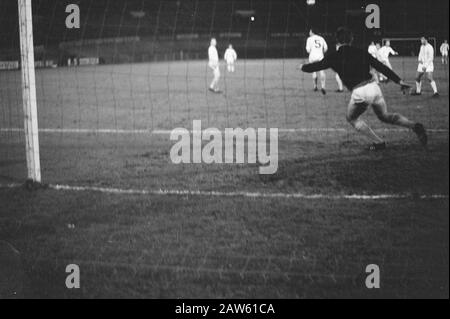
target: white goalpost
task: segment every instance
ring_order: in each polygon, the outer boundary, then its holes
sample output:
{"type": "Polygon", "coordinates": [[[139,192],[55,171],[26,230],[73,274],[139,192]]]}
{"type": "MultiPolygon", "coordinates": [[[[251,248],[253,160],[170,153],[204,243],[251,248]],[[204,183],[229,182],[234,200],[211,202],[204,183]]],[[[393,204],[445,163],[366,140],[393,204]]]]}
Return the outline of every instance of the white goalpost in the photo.
{"type": "Polygon", "coordinates": [[[21,60],[22,88],[24,119],[24,131],[26,147],[26,156],[28,176],[28,180],[35,183],[40,183],[41,179],[38,126],[37,109],[36,84],[35,77],[34,47],[33,36],[32,13],[32,0],[18,0],[20,40],[21,60]]]}

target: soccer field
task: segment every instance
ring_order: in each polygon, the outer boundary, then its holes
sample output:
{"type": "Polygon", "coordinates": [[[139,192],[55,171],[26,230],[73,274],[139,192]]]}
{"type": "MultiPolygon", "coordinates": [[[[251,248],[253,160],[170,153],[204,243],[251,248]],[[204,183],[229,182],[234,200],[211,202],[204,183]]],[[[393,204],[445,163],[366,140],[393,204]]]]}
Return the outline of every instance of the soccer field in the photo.
{"type": "MultiPolygon", "coordinates": [[[[431,99],[431,88],[424,82],[425,94],[419,98],[402,94],[394,83],[381,85],[390,109],[425,124],[430,131],[430,147],[426,152],[412,133],[380,123],[370,110],[364,117],[389,143],[387,152],[372,153],[365,150],[367,142],[354,132],[345,120],[346,107],[351,93],[337,94],[333,72],[327,72],[329,93],[325,96],[313,92],[311,77],[296,70],[301,60],[239,60],[236,74],[222,74],[222,96],[206,92],[211,76],[205,63],[195,61],[53,69],[37,71],[38,106],[43,180],[48,188],[30,191],[18,186],[26,179],[26,168],[19,72],[0,72],[0,242],[8,242],[20,252],[23,266],[22,295],[29,297],[55,297],[238,298],[429,297],[448,298],[449,268],[449,152],[449,71],[436,60],[436,78],[441,95],[441,99],[431,99]],[[276,128],[280,129],[278,173],[267,176],[259,175],[257,165],[173,165],[170,159],[170,131],[176,128],[192,129],[192,120],[201,120],[204,128],[276,128]],[[79,264],[82,274],[82,289],[70,292],[65,285],[67,264],[79,264]],[[382,272],[382,289],[376,291],[365,288],[366,265],[378,264],[382,272]]],[[[416,60],[412,58],[392,59],[394,69],[410,83],[414,83],[416,60]]]]}

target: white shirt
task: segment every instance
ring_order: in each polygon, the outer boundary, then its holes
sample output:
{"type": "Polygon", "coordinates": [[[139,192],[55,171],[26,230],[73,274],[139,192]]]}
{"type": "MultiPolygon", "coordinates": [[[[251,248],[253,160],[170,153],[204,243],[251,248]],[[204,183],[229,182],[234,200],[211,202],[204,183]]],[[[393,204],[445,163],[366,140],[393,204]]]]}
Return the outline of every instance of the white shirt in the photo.
{"type": "Polygon", "coordinates": [[[441,46],[440,51],[442,55],[448,55],[449,49],[449,44],[447,43],[443,43],[441,46]]]}
{"type": "Polygon", "coordinates": [[[308,52],[309,56],[311,62],[324,60],[323,59],[325,54],[328,50],[328,46],[324,38],[320,36],[316,35],[312,35],[314,36],[309,37],[307,41],[306,50],[308,52]]]}
{"type": "Polygon", "coordinates": [[[227,62],[233,62],[237,60],[237,54],[235,50],[230,48],[228,48],[225,53],[224,58],[227,62]]]}
{"type": "Polygon", "coordinates": [[[219,66],[219,57],[217,49],[215,46],[210,46],[208,51],[209,61],[209,66],[214,68],[219,66]]]}
{"type": "Polygon", "coordinates": [[[378,58],[377,57],[378,50],[376,45],[370,45],[368,49],[368,53],[374,57],[374,58],[378,58]]]}
{"type": "Polygon", "coordinates": [[[396,53],[391,47],[387,46],[383,46],[379,51],[378,49],[378,54],[380,58],[381,61],[389,61],[389,56],[392,55],[396,55],[396,53]]]}
{"type": "Polygon", "coordinates": [[[428,43],[429,44],[423,45],[421,46],[418,61],[419,59],[419,63],[423,65],[425,67],[429,67],[433,65],[434,61],[434,49],[432,45],[428,43]]]}

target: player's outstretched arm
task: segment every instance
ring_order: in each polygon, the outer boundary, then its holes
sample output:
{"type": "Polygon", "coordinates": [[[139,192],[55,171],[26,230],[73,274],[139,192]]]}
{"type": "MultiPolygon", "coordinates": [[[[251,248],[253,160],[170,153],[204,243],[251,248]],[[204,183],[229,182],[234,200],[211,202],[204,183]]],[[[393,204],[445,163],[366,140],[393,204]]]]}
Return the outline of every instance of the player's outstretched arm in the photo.
{"type": "Polygon", "coordinates": [[[391,51],[390,53],[394,56],[397,56],[398,54],[398,52],[391,48],[390,52],[391,51]]]}
{"type": "Polygon", "coordinates": [[[370,61],[370,65],[376,70],[384,75],[389,79],[394,82],[398,84],[400,84],[401,80],[401,78],[392,70],[376,59],[369,55],[368,54],[370,61]]]}
{"type": "Polygon", "coordinates": [[[330,69],[329,60],[327,57],[321,61],[313,63],[308,64],[300,65],[300,69],[304,72],[308,73],[312,73],[328,69],[329,67],[330,69]]]}

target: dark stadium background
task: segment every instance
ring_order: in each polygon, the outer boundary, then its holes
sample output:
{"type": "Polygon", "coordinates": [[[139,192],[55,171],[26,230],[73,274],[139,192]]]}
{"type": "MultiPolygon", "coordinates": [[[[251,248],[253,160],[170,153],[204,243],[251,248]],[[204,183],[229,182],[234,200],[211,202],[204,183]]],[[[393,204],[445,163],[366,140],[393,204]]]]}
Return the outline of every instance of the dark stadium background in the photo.
{"type": "MultiPolygon", "coordinates": [[[[448,37],[448,14],[448,1],[400,0],[374,1],[348,0],[344,1],[318,0],[314,6],[308,6],[305,0],[253,1],[249,0],[177,0],[133,0],[121,1],[103,0],[60,1],[48,0],[35,0],[33,4],[36,59],[53,59],[64,65],[69,57],[91,56],[98,53],[102,61],[108,63],[119,63],[206,58],[206,49],[210,37],[217,36],[222,51],[229,42],[234,44],[241,58],[290,58],[304,56],[304,45],[307,28],[314,26],[333,44],[333,34],[337,27],[344,25],[351,27],[357,34],[357,44],[366,46],[370,41],[388,37],[416,37],[419,33],[435,37],[439,43],[448,37]],[[364,27],[365,7],[373,2],[381,7],[382,29],[369,30],[364,27]],[[81,11],[81,28],[69,30],[65,27],[65,7],[72,3],[79,4],[81,11]],[[90,45],[86,40],[127,37],[139,39],[135,45],[119,44],[113,51],[109,45],[90,45]],[[146,12],[144,18],[135,18],[132,13],[146,12]],[[255,12],[255,21],[250,20],[251,11],[255,12]],[[76,46],[71,41],[81,41],[76,46]]],[[[16,59],[19,53],[17,7],[16,1],[8,0],[0,3],[0,59],[16,59]]],[[[396,48],[403,55],[416,54],[418,47],[407,44],[396,48]]]]}

